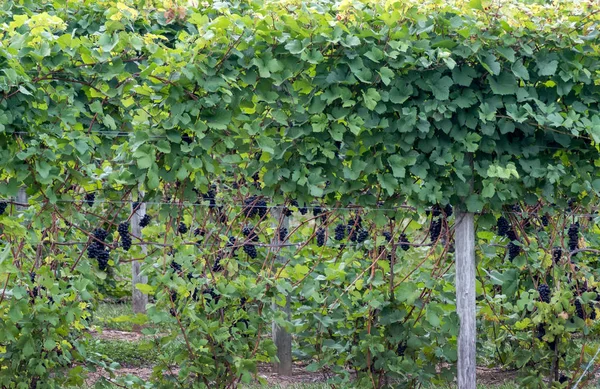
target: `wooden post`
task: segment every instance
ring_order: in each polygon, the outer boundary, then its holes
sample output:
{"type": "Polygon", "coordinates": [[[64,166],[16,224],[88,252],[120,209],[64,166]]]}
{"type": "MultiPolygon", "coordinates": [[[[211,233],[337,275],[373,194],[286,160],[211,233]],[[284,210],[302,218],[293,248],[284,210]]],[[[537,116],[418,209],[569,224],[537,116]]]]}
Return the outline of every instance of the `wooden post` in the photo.
{"type": "MultiPolygon", "coordinates": [[[[146,306],[148,302],[148,296],[139,291],[135,286],[138,283],[147,284],[147,277],[140,275],[140,270],[141,264],[137,261],[132,261],[132,303],[133,313],[146,313],[146,306]]],[[[140,220],[146,213],[146,204],[140,203],[136,212],[134,212],[131,218],[131,233],[135,236],[142,238],[142,233],[140,225],[140,220]]],[[[144,245],[141,246],[143,254],[147,253],[147,247],[144,245]]],[[[132,213],[134,209],[133,204],[131,205],[132,213]]]]}
{"type": "Polygon", "coordinates": [[[476,310],[475,287],[476,273],[474,220],[473,213],[464,213],[456,209],[455,241],[456,247],[455,255],[456,261],[456,302],[460,325],[458,341],[458,359],[457,372],[459,389],[476,389],[476,310]]]}
{"type": "MultiPolygon", "coordinates": [[[[20,187],[18,192],[17,194],[16,201],[17,203],[26,204],[28,203],[28,201],[25,187],[20,187]]],[[[22,210],[27,209],[27,206],[23,206],[17,205],[16,209],[18,210],[22,210]]]]}
{"type": "MultiPolygon", "coordinates": [[[[274,322],[272,323],[272,334],[273,340],[277,348],[277,355],[279,362],[274,362],[274,371],[278,374],[288,376],[292,375],[292,336],[274,322]]],[[[289,218],[285,217],[281,218],[282,212],[280,208],[272,209],[273,216],[277,221],[281,220],[280,228],[289,228],[289,218]]],[[[274,302],[271,304],[274,311],[279,308],[283,310],[287,316],[287,320],[291,320],[290,297],[288,293],[286,296],[286,304],[282,309],[274,302]]],[[[279,255],[280,247],[275,248],[277,257],[276,259],[278,263],[286,263],[285,259],[279,255]]],[[[284,242],[279,241],[278,231],[276,230],[274,239],[272,241],[272,245],[278,245],[284,242]]]]}

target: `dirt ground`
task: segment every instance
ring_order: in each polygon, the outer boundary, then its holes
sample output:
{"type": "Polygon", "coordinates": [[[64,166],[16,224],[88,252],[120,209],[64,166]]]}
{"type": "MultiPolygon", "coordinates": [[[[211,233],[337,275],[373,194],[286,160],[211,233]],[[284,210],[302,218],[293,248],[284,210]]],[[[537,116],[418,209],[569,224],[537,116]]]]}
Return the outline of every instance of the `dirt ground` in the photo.
{"type": "MultiPolygon", "coordinates": [[[[293,366],[293,372],[291,376],[280,376],[273,372],[270,364],[261,364],[258,368],[258,376],[264,379],[271,385],[278,385],[284,387],[300,383],[315,383],[324,382],[329,378],[327,372],[309,372],[305,370],[305,364],[298,363],[293,366]]],[[[497,368],[493,368],[477,367],[477,382],[486,385],[502,385],[503,383],[514,382],[517,380],[517,371],[508,371],[497,368]]],[[[91,332],[92,336],[107,340],[117,340],[134,342],[146,337],[141,333],[112,330],[103,330],[102,333],[96,332],[91,332]]],[[[132,374],[145,380],[150,378],[152,371],[152,367],[136,367],[134,368],[124,367],[116,371],[118,376],[132,374]]],[[[87,384],[93,384],[102,376],[109,377],[105,370],[90,374],[87,384]]],[[[177,374],[178,369],[173,369],[172,373],[177,374]]]]}

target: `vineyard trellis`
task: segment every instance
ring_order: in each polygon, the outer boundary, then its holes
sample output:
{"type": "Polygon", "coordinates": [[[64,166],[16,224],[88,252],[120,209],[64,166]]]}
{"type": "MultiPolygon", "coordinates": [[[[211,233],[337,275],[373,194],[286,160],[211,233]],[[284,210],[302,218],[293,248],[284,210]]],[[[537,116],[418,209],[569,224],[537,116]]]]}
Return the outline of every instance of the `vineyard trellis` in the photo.
{"type": "MultiPolygon", "coordinates": [[[[598,43],[593,28],[599,19],[593,3],[557,2],[548,6],[507,1],[497,4],[446,2],[238,2],[201,4],[197,7],[137,1],[103,1],[62,4],[10,0],[1,5],[0,86],[0,193],[3,290],[0,299],[0,387],[45,387],[83,383],[81,372],[98,366],[111,371],[109,362],[86,353],[85,340],[95,302],[118,286],[120,264],[132,263],[136,300],[149,295],[145,319],[165,355],[158,365],[154,384],[228,388],[251,380],[259,362],[273,362],[279,349],[264,335],[268,328],[294,335],[299,355],[310,362],[308,370],[331,369],[334,383],[350,383],[359,387],[412,386],[451,379],[458,358],[460,388],[475,386],[475,303],[478,307],[480,339],[494,344],[494,359],[523,371],[525,387],[572,383],[590,350],[568,341],[576,331],[588,333],[596,314],[595,248],[597,243],[594,211],[600,184],[598,172],[600,128],[598,43]],[[282,215],[291,219],[289,228],[282,224],[282,215]]],[[[136,386],[150,385],[129,377],[136,386]]]]}

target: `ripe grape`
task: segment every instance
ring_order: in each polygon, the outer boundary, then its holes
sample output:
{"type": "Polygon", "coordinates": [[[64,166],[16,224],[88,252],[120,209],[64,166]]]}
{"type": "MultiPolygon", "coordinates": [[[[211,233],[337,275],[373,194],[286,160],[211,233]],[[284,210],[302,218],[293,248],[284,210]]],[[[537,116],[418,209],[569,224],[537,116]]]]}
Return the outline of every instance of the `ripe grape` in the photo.
{"type": "Polygon", "coordinates": [[[386,242],[390,242],[392,238],[392,237],[391,233],[387,231],[384,231],[386,232],[382,232],[384,233],[382,234],[386,241],[386,242]]]}
{"type": "Polygon", "coordinates": [[[562,251],[561,247],[554,247],[552,251],[552,258],[554,263],[558,263],[560,260],[562,255],[562,251]]]}
{"type": "Polygon", "coordinates": [[[178,232],[181,234],[183,234],[187,233],[188,229],[187,225],[183,222],[180,222],[179,226],[178,227],[178,232]]]}
{"type": "Polygon", "coordinates": [[[346,230],[345,226],[341,223],[336,226],[334,231],[335,233],[334,239],[340,241],[344,239],[345,237],[345,230],[346,230]]]}
{"type": "Polygon", "coordinates": [[[256,248],[254,244],[244,244],[243,247],[244,252],[251,258],[254,259],[257,257],[257,252],[256,248]]]}
{"type": "Polygon", "coordinates": [[[585,317],[583,308],[581,303],[578,299],[576,300],[575,300],[574,304],[577,316],[582,319],[585,317]]]}
{"type": "Polygon", "coordinates": [[[520,254],[521,248],[521,247],[517,245],[512,241],[508,243],[508,255],[509,259],[511,262],[520,254]]]}
{"type": "Polygon", "coordinates": [[[397,348],[396,353],[398,356],[403,357],[405,354],[405,350],[406,352],[407,347],[405,342],[400,342],[402,343],[399,343],[397,348]]]}
{"type": "Polygon", "coordinates": [[[143,228],[149,225],[149,224],[151,220],[151,216],[147,214],[145,214],[141,219],[139,223],[140,227],[143,228]]]}
{"type": "Polygon", "coordinates": [[[453,208],[451,204],[450,205],[449,203],[445,205],[444,210],[445,213],[448,218],[452,216],[453,212],[453,208]]]}
{"type": "Polygon", "coordinates": [[[588,304],[591,311],[589,318],[592,320],[596,320],[597,315],[596,314],[596,310],[594,304],[591,302],[588,304]]]}
{"type": "Polygon", "coordinates": [[[284,227],[283,227],[278,230],[279,240],[280,242],[284,242],[285,241],[288,234],[288,229],[284,227]]]}
{"type": "Polygon", "coordinates": [[[359,243],[363,243],[365,241],[369,238],[369,234],[367,230],[365,229],[361,229],[358,233],[357,240],[359,243]]]}
{"type": "Polygon", "coordinates": [[[132,243],[132,239],[129,232],[129,223],[125,222],[119,224],[118,229],[119,234],[121,239],[123,250],[128,251],[131,247],[132,243]]]}
{"type": "Polygon", "coordinates": [[[174,260],[172,260],[170,264],[170,266],[173,270],[174,272],[178,273],[182,271],[182,267],[179,263],[174,260]]]}
{"type": "Polygon", "coordinates": [[[317,245],[319,247],[320,247],[324,246],[325,242],[325,229],[321,228],[319,228],[316,233],[317,245]]]}
{"type": "Polygon", "coordinates": [[[207,193],[202,195],[203,199],[209,201],[209,208],[213,208],[216,207],[216,203],[215,199],[216,195],[215,190],[216,186],[212,186],[210,190],[207,191],[207,193]]]}
{"type": "Polygon", "coordinates": [[[101,248],[98,252],[96,256],[99,267],[100,270],[104,271],[108,268],[109,254],[111,252],[107,249],[101,248]]]}
{"type": "Polygon", "coordinates": [[[546,333],[545,328],[543,323],[540,323],[537,328],[536,335],[537,339],[541,341],[542,341],[542,339],[545,335],[546,333]]]}
{"type": "Polygon", "coordinates": [[[579,230],[579,222],[576,223],[572,224],[571,224],[568,231],[568,236],[569,240],[568,241],[569,249],[571,252],[577,250],[579,237],[578,238],[579,230]]]}
{"type": "Polygon", "coordinates": [[[407,251],[408,251],[410,247],[409,243],[410,243],[406,235],[407,234],[402,233],[399,238],[399,243],[402,250],[407,251]]]}
{"type": "Polygon", "coordinates": [[[440,235],[442,227],[441,220],[439,219],[432,219],[429,230],[430,234],[431,242],[436,242],[438,239],[440,235]]]}
{"type": "Polygon", "coordinates": [[[212,270],[214,272],[219,272],[223,271],[223,267],[221,264],[221,255],[217,256],[213,265],[212,270]]]}
{"type": "Polygon", "coordinates": [[[90,207],[92,207],[94,205],[95,199],[95,193],[87,193],[85,196],[85,203],[90,207]]]}
{"type": "Polygon", "coordinates": [[[538,292],[540,296],[541,301],[546,303],[550,303],[551,291],[548,285],[546,284],[540,284],[538,288],[538,292]]]}
{"type": "Polygon", "coordinates": [[[497,219],[497,232],[498,236],[502,237],[506,236],[506,235],[510,229],[510,224],[506,218],[502,216],[497,219]]]}

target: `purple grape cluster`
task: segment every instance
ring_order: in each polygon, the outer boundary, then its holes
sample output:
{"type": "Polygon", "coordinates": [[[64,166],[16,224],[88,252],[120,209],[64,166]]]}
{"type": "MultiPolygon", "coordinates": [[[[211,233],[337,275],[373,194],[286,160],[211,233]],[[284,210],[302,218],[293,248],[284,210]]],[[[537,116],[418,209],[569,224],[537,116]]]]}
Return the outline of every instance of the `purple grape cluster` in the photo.
{"type": "Polygon", "coordinates": [[[131,247],[132,243],[132,239],[130,234],[129,231],[129,223],[127,222],[124,222],[120,223],[117,230],[118,230],[122,245],[123,249],[127,252],[131,247]]]}
{"type": "Polygon", "coordinates": [[[139,223],[140,227],[143,228],[149,225],[149,224],[151,220],[151,216],[147,214],[145,214],[141,219],[139,223]]]}
{"type": "Polygon", "coordinates": [[[325,245],[325,237],[326,239],[325,233],[325,229],[321,228],[319,228],[316,233],[316,239],[318,248],[319,247],[321,247],[325,245]]]}
{"type": "Polygon", "coordinates": [[[84,198],[85,203],[90,207],[91,207],[94,205],[95,199],[95,193],[87,193],[84,198]]]}
{"type": "Polygon", "coordinates": [[[542,284],[538,286],[538,291],[540,298],[541,301],[546,303],[550,303],[551,291],[548,285],[546,284],[542,284]]]}

